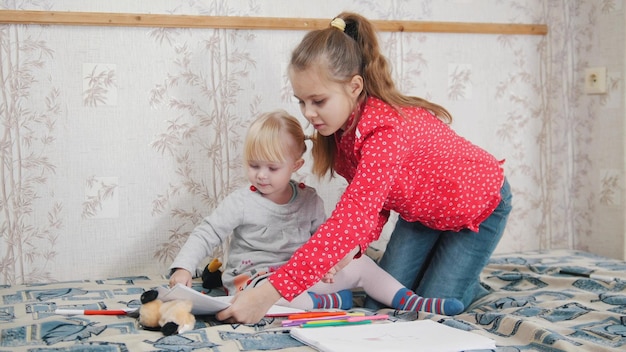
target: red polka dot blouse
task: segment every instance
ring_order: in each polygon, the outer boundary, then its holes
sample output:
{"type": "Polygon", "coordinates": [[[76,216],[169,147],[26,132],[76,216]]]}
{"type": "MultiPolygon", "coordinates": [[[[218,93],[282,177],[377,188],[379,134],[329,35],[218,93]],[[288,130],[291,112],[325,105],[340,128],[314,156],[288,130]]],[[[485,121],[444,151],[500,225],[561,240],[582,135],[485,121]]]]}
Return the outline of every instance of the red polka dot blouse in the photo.
{"type": "MultiPolygon", "coordinates": [[[[338,131],[336,135],[338,150],[335,165],[336,172],[347,180],[349,184],[328,220],[320,226],[314,235],[269,280],[285,299],[290,300],[314,284],[350,251],[358,245],[363,253],[372,241],[378,239],[391,210],[395,211],[404,219],[411,222],[419,222],[434,229],[457,231],[466,228],[477,232],[479,224],[489,216],[500,202],[500,191],[504,178],[502,163],[489,153],[460,136],[447,125],[427,110],[420,108],[403,108],[404,117],[389,105],[376,98],[369,98],[363,108],[357,127],[346,132],[338,131]]],[[[353,121],[354,115],[348,120],[348,126],[353,121]]]]}

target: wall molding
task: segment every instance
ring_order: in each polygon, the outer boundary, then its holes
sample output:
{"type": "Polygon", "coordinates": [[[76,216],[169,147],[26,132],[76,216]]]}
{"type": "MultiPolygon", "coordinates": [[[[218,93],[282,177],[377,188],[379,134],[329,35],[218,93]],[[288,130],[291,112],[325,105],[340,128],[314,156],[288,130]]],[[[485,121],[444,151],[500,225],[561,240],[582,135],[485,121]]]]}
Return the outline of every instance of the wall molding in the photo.
{"type": "MultiPolygon", "coordinates": [[[[0,10],[0,23],[9,24],[65,25],[76,26],[116,26],[139,27],[197,28],[247,29],[270,30],[308,30],[324,28],[329,24],[330,19],[300,18],[262,17],[216,16],[121,13],[84,12],[39,11],[0,10]]],[[[466,22],[435,22],[413,21],[379,20],[370,20],[378,30],[385,32],[420,32],[443,33],[493,34],[516,35],[545,35],[549,32],[547,25],[543,24],[472,23],[466,22]]]]}

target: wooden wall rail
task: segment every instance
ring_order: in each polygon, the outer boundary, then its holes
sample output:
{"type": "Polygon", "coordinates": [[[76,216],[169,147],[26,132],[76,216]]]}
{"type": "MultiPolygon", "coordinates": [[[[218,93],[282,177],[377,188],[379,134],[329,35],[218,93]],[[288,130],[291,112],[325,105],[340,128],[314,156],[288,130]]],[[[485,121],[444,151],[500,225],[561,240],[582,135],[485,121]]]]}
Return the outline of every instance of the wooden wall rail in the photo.
{"type": "MultiPolygon", "coordinates": [[[[205,28],[284,30],[308,30],[328,27],[330,19],[296,18],[261,17],[210,16],[125,13],[70,12],[0,10],[0,23],[11,24],[67,25],[80,26],[111,26],[205,28]]],[[[456,33],[527,35],[546,35],[548,31],[547,25],[539,24],[466,23],[462,22],[432,22],[381,20],[371,20],[379,31],[396,32],[423,32],[456,33]]]]}

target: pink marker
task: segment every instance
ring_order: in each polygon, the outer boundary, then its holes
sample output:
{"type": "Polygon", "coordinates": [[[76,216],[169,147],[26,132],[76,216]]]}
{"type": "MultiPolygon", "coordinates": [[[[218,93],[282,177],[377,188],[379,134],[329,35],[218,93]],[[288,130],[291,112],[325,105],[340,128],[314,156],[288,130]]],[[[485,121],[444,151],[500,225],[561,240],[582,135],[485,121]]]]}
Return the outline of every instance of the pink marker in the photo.
{"type": "Polygon", "coordinates": [[[381,314],[383,315],[360,316],[348,317],[346,320],[349,322],[356,322],[370,320],[384,320],[389,318],[389,316],[385,314],[381,314]]]}

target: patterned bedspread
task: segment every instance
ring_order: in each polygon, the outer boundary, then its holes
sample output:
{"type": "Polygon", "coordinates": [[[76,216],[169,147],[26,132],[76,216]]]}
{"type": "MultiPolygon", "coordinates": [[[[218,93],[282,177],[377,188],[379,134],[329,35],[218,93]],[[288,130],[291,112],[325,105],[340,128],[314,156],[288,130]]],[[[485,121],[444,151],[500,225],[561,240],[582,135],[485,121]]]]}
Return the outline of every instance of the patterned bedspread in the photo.
{"type": "MultiPolygon", "coordinates": [[[[457,328],[471,331],[495,339],[499,351],[626,351],[626,262],[609,259],[577,251],[557,250],[494,256],[482,275],[483,283],[491,288],[492,293],[478,301],[465,313],[452,317],[385,310],[395,321],[421,319],[429,319],[457,328]],[[592,274],[615,279],[605,281],[595,278],[588,278],[592,274]]],[[[184,334],[165,337],[161,333],[141,329],[134,318],[126,316],[62,316],[53,314],[56,308],[97,309],[138,308],[140,295],[144,290],[167,283],[166,277],[129,277],[90,281],[81,281],[7,287],[0,288],[0,351],[197,351],[202,350],[228,352],[269,350],[290,351],[313,351],[289,336],[280,326],[280,318],[267,318],[255,325],[239,325],[221,324],[210,317],[199,317],[194,330],[184,334]]]]}

